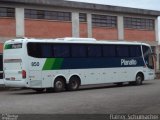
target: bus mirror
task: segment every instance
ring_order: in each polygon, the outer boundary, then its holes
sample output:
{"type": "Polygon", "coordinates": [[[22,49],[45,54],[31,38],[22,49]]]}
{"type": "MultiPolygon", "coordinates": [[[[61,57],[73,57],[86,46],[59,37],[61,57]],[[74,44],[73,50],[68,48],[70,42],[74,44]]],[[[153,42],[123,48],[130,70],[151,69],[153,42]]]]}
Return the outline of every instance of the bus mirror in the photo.
{"type": "Polygon", "coordinates": [[[149,57],[148,61],[149,59],[148,64],[151,69],[154,69],[154,60],[155,54],[150,54],[149,57]]]}
{"type": "Polygon", "coordinates": [[[155,53],[151,53],[151,55],[156,61],[157,59],[157,54],[155,53]]]}

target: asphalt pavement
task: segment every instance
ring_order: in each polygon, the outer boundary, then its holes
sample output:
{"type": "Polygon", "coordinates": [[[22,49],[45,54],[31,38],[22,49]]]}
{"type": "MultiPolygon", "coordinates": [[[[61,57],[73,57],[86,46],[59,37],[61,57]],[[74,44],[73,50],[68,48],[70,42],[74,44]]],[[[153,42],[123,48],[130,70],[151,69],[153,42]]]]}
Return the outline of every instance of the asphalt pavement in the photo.
{"type": "Polygon", "coordinates": [[[83,86],[80,90],[71,92],[67,91],[68,92],[54,93],[45,93],[47,92],[39,93],[34,92],[36,91],[25,89],[11,89],[3,91],[0,91],[0,113],[17,114],[127,114],[160,114],[160,80],[154,80],[150,81],[146,81],[142,86],[133,86],[125,85],[122,87],[118,87],[115,85],[110,84],[110,85],[106,84],[100,85],[83,86]]]}

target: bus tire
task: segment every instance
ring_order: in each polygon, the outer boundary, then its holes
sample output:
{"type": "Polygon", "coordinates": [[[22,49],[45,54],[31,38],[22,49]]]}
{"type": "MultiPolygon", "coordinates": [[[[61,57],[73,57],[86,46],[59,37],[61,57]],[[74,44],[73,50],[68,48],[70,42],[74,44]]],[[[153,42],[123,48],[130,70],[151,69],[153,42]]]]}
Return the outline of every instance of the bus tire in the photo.
{"type": "Polygon", "coordinates": [[[138,73],[136,76],[135,85],[142,85],[142,83],[144,78],[142,73],[138,73]]]}
{"type": "Polygon", "coordinates": [[[78,89],[80,85],[80,78],[77,76],[72,76],[69,81],[69,82],[67,86],[67,90],[72,91],[74,91],[78,89]]]}
{"type": "Polygon", "coordinates": [[[64,91],[65,87],[65,79],[63,77],[59,77],[55,79],[54,84],[54,91],[56,92],[60,92],[64,91]]]}

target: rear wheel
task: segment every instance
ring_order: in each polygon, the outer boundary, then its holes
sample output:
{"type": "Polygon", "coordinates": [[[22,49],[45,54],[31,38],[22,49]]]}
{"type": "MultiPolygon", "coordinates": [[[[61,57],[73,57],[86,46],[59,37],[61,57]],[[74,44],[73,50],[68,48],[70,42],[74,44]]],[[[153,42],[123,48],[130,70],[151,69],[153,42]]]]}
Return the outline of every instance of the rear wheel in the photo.
{"type": "Polygon", "coordinates": [[[54,83],[54,90],[55,92],[59,92],[64,91],[65,87],[65,82],[63,78],[61,77],[60,77],[56,79],[54,83]]]}
{"type": "Polygon", "coordinates": [[[73,91],[77,90],[79,88],[80,84],[80,78],[77,76],[72,76],[69,81],[69,84],[67,86],[68,90],[73,91]]]}

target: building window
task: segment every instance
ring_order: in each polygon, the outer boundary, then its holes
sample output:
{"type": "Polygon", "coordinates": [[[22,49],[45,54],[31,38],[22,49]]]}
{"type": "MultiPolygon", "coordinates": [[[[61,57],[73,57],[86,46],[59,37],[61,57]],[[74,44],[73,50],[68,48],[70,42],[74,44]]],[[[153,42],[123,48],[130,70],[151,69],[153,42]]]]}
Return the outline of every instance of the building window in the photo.
{"type": "Polygon", "coordinates": [[[117,25],[117,17],[115,16],[101,15],[97,15],[93,14],[92,17],[92,22],[93,26],[100,27],[116,27],[117,25]]]}
{"type": "Polygon", "coordinates": [[[0,17],[15,17],[15,9],[14,8],[0,7],[0,17]]]}
{"type": "Polygon", "coordinates": [[[38,10],[29,9],[25,9],[25,18],[36,19],[43,19],[52,20],[67,21],[71,21],[71,13],[70,12],[66,12],[54,11],[38,10]]]}
{"type": "Polygon", "coordinates": [[[81,13],[80,12],[79,17],[80,22],[87,22],[87,15],[85,13],[81,13]]]}
{"type": "Polygon", "coordinates": [[[150,30],[154,30],[154,25],[155,27],[154,20],[152,19],[139,18],[125,17],[124,20],[124,27],[127,28],[135,29],[150,30]]]}

